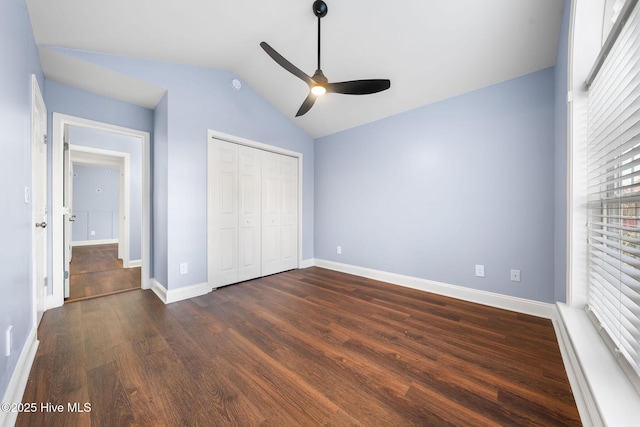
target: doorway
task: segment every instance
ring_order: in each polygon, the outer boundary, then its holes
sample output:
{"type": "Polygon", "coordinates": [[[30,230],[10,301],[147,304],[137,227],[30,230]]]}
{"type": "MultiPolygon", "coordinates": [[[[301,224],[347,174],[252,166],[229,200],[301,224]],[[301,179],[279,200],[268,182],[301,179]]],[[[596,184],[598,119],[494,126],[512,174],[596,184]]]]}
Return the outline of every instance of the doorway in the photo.
{"type": "MultiPolygon", "coordinates": [[[[69,130],[69,144],[64,156],[70,160],[65,165],[65,204],[70,212],[69,222],[65,224],[65,271],[70,272],[65,282],[65,302],[88,299],[140,288],[141,259],[139,253],[140,229],[135,218],[141,216],[134,199],[141,199],[140,186],[132,184],[131,160],[131,153],[72,144],[73,142],[99,144],[101,137],[111,146],[118,142],[112,134],[80,133],[71,126],[69,130]],[[132,244],[137,247],[130,251],[132,244]]],[[[133,152],[139,140],[123,138],[119,144],[131,144],[133,152]]],[[[139,168],[134,168],[139,176],[139,168]]]]}
{"type": "MultiPolygon", "coordinates": [[[[72,200],[65,199],[65,195],[74,193],[65,188],[65,182],[69,183],[69,179],[65,179],[65,171],[70,168],[73,151],[83,151],[84,160],[88,156],[99,157],[103,155],[118,157],[113,150],[88,146],[93,144],[82,144],[83,148],[76,147],[78,141],[73,134],[91,134],[93,139],[97,138],[96,133],[101,133],[136,139],[140,147],[138,173],[140,197],[131,197],[131,212],[136,202],[140,213],[138,222],[139,238],[130,233],[128,246],[122,243],[120,236],[131,230],[136,217],[136,214],[125,214],[130,210],[123,206],[120,217],[119,226],[118,239],[118,256],[129,263],[130,268],[140,268],[140,288],[149,289],[150,234],[150,134],[146,132],[53,112],[53,126],[52,169],[53,182],[52,231],[53,247],[52,260],[53,270],[51,299],[48,308],[61,306],[65,300],[65,283],[70,279],[69,260],[75,257],[71,246],[72,238],[70,232],[65,241],[65,230],[69,231],[74,221],[72,206],[72,200]],[[76,150],[65,150],[65,145],[76,150]],[[136,243],[138,248],[135,255],[136,243]]],[[[136,175],[134,165],[133,155],[131,155],[131,181],[136,175]]]]}

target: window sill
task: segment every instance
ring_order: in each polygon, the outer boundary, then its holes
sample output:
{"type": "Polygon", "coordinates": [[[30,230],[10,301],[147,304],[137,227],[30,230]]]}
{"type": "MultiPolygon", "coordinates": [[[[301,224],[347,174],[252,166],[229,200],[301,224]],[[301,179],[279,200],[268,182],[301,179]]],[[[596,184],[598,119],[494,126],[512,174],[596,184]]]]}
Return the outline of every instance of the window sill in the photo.
{"type": "Polygon", "coordinates": [[[584,310],[557,303],[558,316],[553,320],[563,359],[582,421],[585,426],[598,426],[602,425],[617,426],[636,426],[640,415],[640,397],[620,366],[599,335],[584,310]]]}

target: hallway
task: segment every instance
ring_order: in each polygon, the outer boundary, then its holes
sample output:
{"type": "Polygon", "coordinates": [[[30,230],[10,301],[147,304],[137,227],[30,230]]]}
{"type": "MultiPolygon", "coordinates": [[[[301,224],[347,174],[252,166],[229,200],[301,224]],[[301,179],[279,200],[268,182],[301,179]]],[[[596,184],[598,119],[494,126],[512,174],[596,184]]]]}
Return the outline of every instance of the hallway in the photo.
{"type": "Polygon", "coordinates": [[[117,258],[118,244],[112,244],[100,245],[82,246],[74,247],[72,261],[70,265],[70,296],[64,302],[70,302],[99,297],[140,288],[140,281],[141,267],[124,269],[121,260],[117,258]]]}

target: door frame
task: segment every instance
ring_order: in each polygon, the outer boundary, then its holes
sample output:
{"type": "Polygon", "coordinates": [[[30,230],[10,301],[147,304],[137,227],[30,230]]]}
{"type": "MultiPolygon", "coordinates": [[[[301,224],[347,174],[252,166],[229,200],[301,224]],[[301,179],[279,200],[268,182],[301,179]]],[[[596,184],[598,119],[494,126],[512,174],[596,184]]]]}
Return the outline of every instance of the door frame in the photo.
{"type": "MultiPolygon", "coordinates": [[[[209,153],[213,139],[221,140],[278,154],[289,156],[297,159],[298,175],[298,221],[297,268],[299,269],[303,264],[302,256],[303,240],[303,225],[302,221],[303,201],[303,154],[298,152],[236,136],[209,129],[207,141],[207,158],[209,159],[209,153]]],[[[212,201],[208,198],[207,203],[207,254],[211,252],[211,242],[210,236],[212,235],[211,222],[209,219],[211,210],[211,205],[212,201]]],[[[213,174],[213,166],[207,162],[207,195],[213,174]]],[[[207,284],[212,285],[212,273],[209,260],[207,255],[207,284]]]]}
{"type": "Polygon", "coordinates": [[[45,205],[48,209],[47,190],[48,184],[47,133],[48,115],[43,97],[36,76],[32,74],[31,79],[31,166],[31,188],[25,190],[25,202],[31,203],[31,259],[33,295],[33,324],[37,327],[41,318],[42,313],[46,310],[48,270],[47,268],[48,244],[48,230],[42,230],[44,237],[44,248],[43,259],[38,259],[36,246],[39,244],[36,234],[37,230],[34,224],[40,219],[36,219],[34,214],[35,202],[35,187],[38,183],[35,177],[35,167],[40,165],[35,165],[35,156],[33,151],[38,137],[34,134],[37,120],[35,107],[36,103],[40,103],[44,108],[45,113],[44,133],[42,136],[46,140],[41,142],[45,147],[45,153],[44,188],[40,190],[44,191],[45,205]],[[39,283],[37,264],[40,263],[43,270],[44,275],[42,279],[44,283],[39,283]],[[44,286],[44,290],[40,291],[39,286],[44,286]]]}
{"type": "Polygon", "coordinates": [[[59,113],[53,111],[52,140],[52,208],[51,216],[52,234],[52,276],[51,285],[53,291],[47,302],[47,308],[61,307],[64,303],[64,242],[63,238],[64,222],[64,213],[63,198],[64,192],[63,161],[65,130],[70,126],[83,127],[136,137],[141,139],[142,158],[142,216],[141,239],[141,256],[142,260],[141,273],[141,289],[150,289],[150,185],[151,181],[150,172],[150,133],[148,132],[96,121],[59,113]]]}
{"type": "Polygon", "coordinates": [[[131,215],[130,170],[130,154],[125,152],[115,151],[91,147],[70,144],[71,165],[81,165],[97,167],[116,168],[119,170],[119,210],[118,251],[118,257],[123,260],[123,267],[127,268],[140,266],[138,262],[131,262],[130,255],[130,219],[131,215]]]}

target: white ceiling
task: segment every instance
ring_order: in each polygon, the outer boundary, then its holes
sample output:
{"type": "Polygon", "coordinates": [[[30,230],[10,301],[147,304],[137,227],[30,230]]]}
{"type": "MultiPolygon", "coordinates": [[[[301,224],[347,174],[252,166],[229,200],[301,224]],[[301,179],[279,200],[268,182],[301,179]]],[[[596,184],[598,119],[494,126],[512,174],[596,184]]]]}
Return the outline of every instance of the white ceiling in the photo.
{"type": "Polygon", "coordinates": [[[109,96],[152,108],[162,95],[161,88],[103,69],[43,47],[54,46],[229,70],[250,86],[314,138],[333,133],[516,77],[554,65],[564,0],[403,0],[392,2],[377,0],[325,0],[330,11],[322,21],[322,68],[330,82],[370,78],[389,78],[392,89],[377,94],[361,96],[329,94],[319,99],[309,113],[299,118],[293,117],[309,91],[306,84],[277,65],[258,45],[263,40],[310,76],[316,69],[316,18],[312,11],[313,0],[228,1],[218,0],[26,0],[45,75],[51,79],[109,96]],[[112,92],[109,86],[125,88],[119,92],[112,92]]]}

